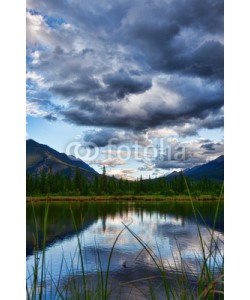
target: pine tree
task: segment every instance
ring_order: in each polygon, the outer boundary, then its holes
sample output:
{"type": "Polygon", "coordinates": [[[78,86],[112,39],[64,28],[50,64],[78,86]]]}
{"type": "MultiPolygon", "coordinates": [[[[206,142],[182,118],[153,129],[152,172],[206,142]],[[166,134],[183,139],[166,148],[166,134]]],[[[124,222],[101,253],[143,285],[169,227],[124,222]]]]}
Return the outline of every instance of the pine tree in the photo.
{"type": "Polygon", "coordinates": [[[53,187],[53,181],[52,170],[52,166],[50,166],[49,171],[49,173],[47,177],[48,187],[48,193],[50,193],[52,191],[53,187]]]}
{"type": "Polygon", "coordinates": [[[93,187],[93,193],[94,191],[95,195],[98,195],[100,191],[100,187],[99,176],[97,175],[95,175],[93,187]]]}
{"type": "Polygon", "coordinates": [[[41,173],[40,186],[40,193],[42,194],[46,194],[48,191],[47,178],[46,173],[44,168],[41,173]]]}
{"type": "Polygon", "coordinates": [[[82,184],[81,186],[82,181],[81,174],[79,167],[77,166],[75,171],[74,182],[75,189],[78,195],[79,193],[80,195],[82,188],[82,184]]]}
{"type": "Polygon", "coordinates": [[[27,195],[29,195],[33,193],[33,188],[34,190],[32,175],[30,174],[26,174],[26,191],[27,195]]]}
{"type": "Polygon", "coordinates": [[[101,183],[101,189],[104,194],[107,192],[107,181],[106,172],[106,168],[104,165],[103,168],[101,183]]]}

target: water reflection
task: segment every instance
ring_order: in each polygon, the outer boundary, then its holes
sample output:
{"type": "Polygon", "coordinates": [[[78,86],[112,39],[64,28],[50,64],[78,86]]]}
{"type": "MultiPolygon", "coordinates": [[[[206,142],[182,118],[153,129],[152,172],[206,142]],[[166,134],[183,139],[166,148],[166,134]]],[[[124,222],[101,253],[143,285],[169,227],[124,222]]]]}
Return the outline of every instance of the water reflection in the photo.
{"type": "MultiPolygon", "coordinates": [[[[115,204],[105,203],[81,203],[71,204],[71,211],[68,204],[62,203],[50,204],[48,223],[48,232],[46,254],[46,266],[53,271],[46,273],[48,282],[52,276],[55,281],[61,275],[68,284],[72,275],[82,274],[77,247],[77,241],[72,220],[73,213],[79,232],[79,236],[84,252],[84,268],[89,277],[94,276],[101,268],[106,271],[111,248],[116,238],[124,227],[123,223],[128,224],[130,229],[145,242],[150,250],[150,255],[128,230],[124,230],[118,240],[113,253],[110,268],[110,274],[113,282],[121,283],[145,278],[148,274],[157,278],[158,271],[152,256],[165,268],[171,280],[173,276],[173,270],[177,271],[184,266],[192,276],[200,272],[199,262],[202,258],[201,246],[196,225],[190,204],[186,203],[119,203],[115,204]]],[[[204,203],[196,205],[206,221],[206,225],[199,219],[201,236],[202,234],[205,250],[211,243],[211,226],[215,212],[215,203],[204,203]]],[[[32,207],[27,204],[27,277],[31,272],[34,262],[32,254],[32,247],[34,231],[34,215],[32,207]]],[[[220,205],[219,216],[215,231],[216,242],[213,247],[218,247],[218,251],[223,252],[223,204],[220,205]]],[[[35,204],[34,207],[40,244],[43,237],[43,224],[44,204],[35,204]]],[[[215,265],[219,268],[222,263],[220,254],[212,259],[217,260],[215,265]]]]}

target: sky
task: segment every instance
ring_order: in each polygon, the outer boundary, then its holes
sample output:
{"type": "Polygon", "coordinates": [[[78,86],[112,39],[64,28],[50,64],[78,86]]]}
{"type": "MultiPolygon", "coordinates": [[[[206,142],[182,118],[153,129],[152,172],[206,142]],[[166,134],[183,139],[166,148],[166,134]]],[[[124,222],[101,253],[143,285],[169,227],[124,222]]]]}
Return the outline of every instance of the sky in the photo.
{"type": "Polygon", "coordinates": [[[27,0],[26,44],[27,48],[26,92],[27,100],[27,137],[49,146],[59,151],[79,157],[100,172],[105,165],[107,174],[130,179],[162,176],[176,170],[186,169],[213,159],[223,154],[224,147],[224,3],[220,0],[141,0],[67,1],[57,0],[37,1],[27,0]]]}

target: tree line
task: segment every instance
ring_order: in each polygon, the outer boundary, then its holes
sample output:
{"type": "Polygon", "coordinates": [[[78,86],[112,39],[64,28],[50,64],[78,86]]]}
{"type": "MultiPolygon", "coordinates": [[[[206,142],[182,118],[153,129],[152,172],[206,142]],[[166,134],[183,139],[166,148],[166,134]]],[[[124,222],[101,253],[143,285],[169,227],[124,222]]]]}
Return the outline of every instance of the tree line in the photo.
{"type": "Polygon", "coordinates": [[[190,191],[192,196],[209,195],[219,197],[222,185],[221,183],[209,180],[205,177],[198,181],[189,180],[190,178],[181,173],[170,180],[166,180],[164,177],[155,179],[142,179],[142,177],[133,181],[122,179],[117,179],[113,177],[107,177],[105,168],[104,166],[102,175],[96,174],[93,181],[87,181],[81,173],[79,167],[76,167],[74,177],[70,177],[59,173],[53,174],[52,169],[48,172],[44,170],[39,174],[26,174],[26,190],[27,196],[53,195],[70,196],[104,196],[141,195],[158,195],[169,196],[188,195],[190,191]]]}

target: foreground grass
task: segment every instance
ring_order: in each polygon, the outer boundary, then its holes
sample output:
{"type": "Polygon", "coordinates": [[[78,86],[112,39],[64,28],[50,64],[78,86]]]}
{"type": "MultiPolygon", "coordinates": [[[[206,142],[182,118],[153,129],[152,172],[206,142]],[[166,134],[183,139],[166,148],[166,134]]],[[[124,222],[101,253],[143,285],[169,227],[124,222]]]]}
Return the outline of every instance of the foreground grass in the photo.
{"type": "MultiPolygon", "coordinates": [[[[184,299],[224,299],[224,254],[220,252],[218,244],[219,242],[215,235],[215,226],[218,214],[220,202],[218,202],[216,211],[214,217],[214,223],[212,228],[208,228],[211,242],[207,245],[204,241],[201,234],[198,219],[202,217],[196,208],[190,195],[185,201],[189,200],[191,203],[198,230],[200,246],[202,250],[202,260],[196,261],[199,265],[200,272],[199,276],[193,274],[183,260],[181,250],[178,253],[178,259],[175,256],[176,266],[170,266],[172,277],[168,277],[168,271],[162,260],[160,255],[153,252],[147,244],[130,228],[130,224],[123,224],[124,228],[116,237],[110,250],[108,261],[107,268],[103,269],[102,263],[99,254],[98,249],[96,249],[96,265],[97,275],[93,278],[87,274],[84,268],[85,253],[84,252],[84,245],[79,236],[77,223],[73,212],[71,208],[72,219],[77,239],[77,248],[74,254],[79,258],[78,262],[81,272],[77,273],[73,265],[73,257],[71,263],[68,267],[68,273],[72,275],[66,280],[61,278],[61,273],[56,283],[53,279],[52,273],[46,265],[45,245],[47,226],[47,218],[50,205],[48,201],[45,207],[44,218],[44,236],[40,258],[38,256],[38,230],[34,235],[34,268],[30,273],[27,279],[27,299],[73,299],[95,299],[99,300],[114,299],[130,299],[130,294],[131,288],[135,289],[140,297],[139,299],[184,299]],[[123,284],[112,285],[113,279],[110,270],[110,265],[116,244],[122,234],[126,229],[138,242],[147,253],[153,262],[158,274],[145,274],[145,278],[141,278],[137,280],[124,282],[123,284]],[[156,283],[161,282],[163,294],[159,294],[156,288],[156,283]],[[217,259],[218,254],[222,263],[218,272],[217,259]],[[54,287],[54,292],[48,293],[47,286],[54,287]],[[50,282],[46,282],[47,274],[51,274],[50,282]],[[140,288],[142,283],[144,283],[144,288],[140,288]],[[181,269],[177,268],[177,265],[181,265],[181,269]],[[126,297],[122,294],[126,292],[126,297]]],[[[115,198],[113,197],[98,197],[93,201],[100,200],[140,200],[151,199],[147,196],[141,196],[135,199],[129,199],[128,196],[120,197],[115,198]]],[[[89,197],[80,197],[81,201],[88,201],[89,197]]],[[[185,199],[176,197],[170,199],[177,200],[183,200],[185,199]]],[[[36,225],[36,219],[35,210],[33,210],[35,223],[36,225]]],[[[71,201],[75,201],[76,197],[70,197],[71,201]]],[[[169,200],[169,197],[164,197],[162,200],[169,200]]],[[[60,201],[69,199],[65,197],[66,199],[58,198],[60,201]]],[[[153,199],[161,200],[160,197],[154,198],[153,199]]],[[[47,201],[43,197],[41,201],[47,201]]],[[[62,261],[62,265],[68,262],[62,261]]]]}
{"type": "MultiPolygon", "coordinates": [[[[188,195],[169,196],[155,195],[146,195],[136,196],[132,195],[114,196],[53,196],[48,195],[46,196],[30,196],[26,197],[26,202],[34,202],[43,201],[48,202],[61,201],[69,201],[67,202],[74,201],[78,201],[82,202],[87,201],[189,201],[190,203],[190,196],[188,195]]],[[[192,197],[191,200],[194,201],[210,201],[223,200],[222,196],[217,197],[209,195],[202,195],[200,196],[192,197]]]]}

